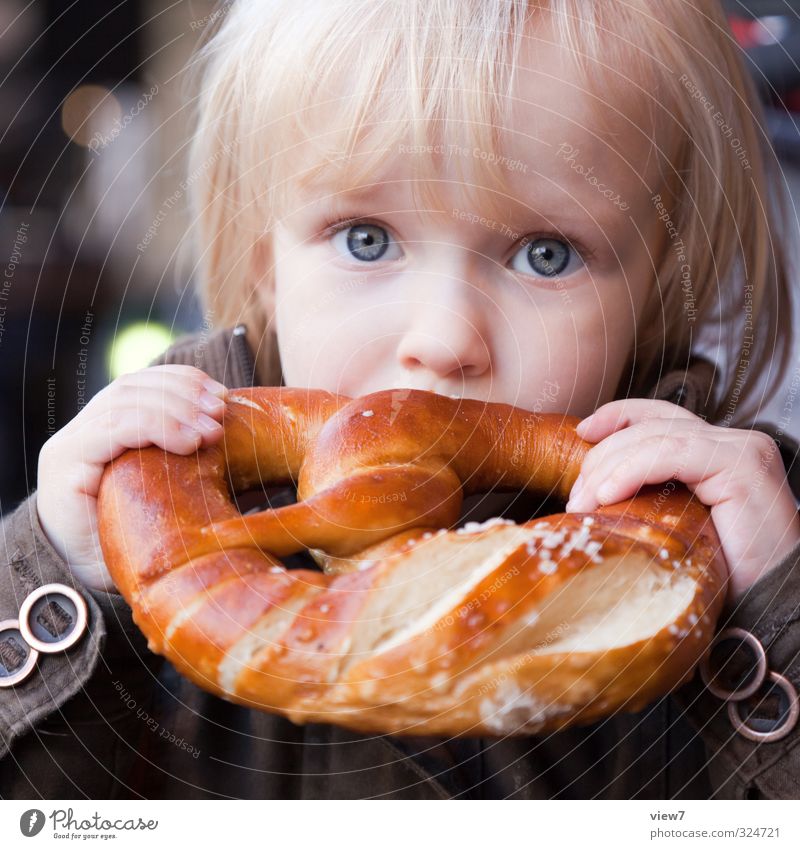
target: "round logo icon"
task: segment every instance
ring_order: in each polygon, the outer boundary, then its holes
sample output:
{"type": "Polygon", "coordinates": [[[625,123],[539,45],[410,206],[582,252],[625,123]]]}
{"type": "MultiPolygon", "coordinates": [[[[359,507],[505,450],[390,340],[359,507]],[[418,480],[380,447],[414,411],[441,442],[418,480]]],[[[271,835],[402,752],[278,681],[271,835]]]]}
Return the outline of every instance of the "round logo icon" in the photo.
{"type": "Polygon", "coordinates": [[[23,835],[30,837],[37,835],[43,829],[45,822],[45,815],[40,809],[31,809],[24,812],[20,818],[20,829],[23,835]]]}

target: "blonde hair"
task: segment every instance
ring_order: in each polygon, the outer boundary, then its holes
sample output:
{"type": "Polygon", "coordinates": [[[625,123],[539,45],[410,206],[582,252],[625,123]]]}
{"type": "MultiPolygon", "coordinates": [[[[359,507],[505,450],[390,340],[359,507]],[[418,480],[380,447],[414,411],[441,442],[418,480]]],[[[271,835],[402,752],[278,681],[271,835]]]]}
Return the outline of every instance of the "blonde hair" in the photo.
{"type": "MultiPolygon", "coordinates": [[[[698,327],[716,328],[729,348],[716,376],[709,420],[744,425],[765,401],[750,390],[767,367],[776,390],[791,355],[786,256],[775,226],[784,203],[757,95],[718,2],[677,0],[552,0],[535,4],[526,0],[269,0],[233,0],[215,13],[215,26],[195,53],[191,87],[198,93],[189,167],[198,293],[203,309],[226,327],[243,320],[262,343],[257,356],[262,369],[277,361],[273,323],[255,295],[256,286],[272,286],[269,231],[284,209],[290,180],[312,184],[321,177],[342,186],[366,183],[405,138],[412,144],[432,144],[432,124],[471,132],[475,147],[496,153],[525,23],[549,13],[559,40],[573,51],[588,91],[599,93],[603,108],[613,109],[614,98],[639,99],[660,131],[652,142],[662,168],[663,186],[653,187],[653,213],[664,221],[664,246],[653,260],[654,287],[620,395],[644,395],[662,372],[687,365],[698,327]],[[334,105],[330,126],[313,125],[313,105],[334,105]],[[314,161],[292,162],[300,139],[315,145],[314,161]],[[739,337],[729,327],[743,317],[746,323],[739,337]]],[[[482,169],[478,190],[485,205],[506,196],[508,169],[498,168],[489,156],[470,165],[482,169]]],[[[423,202],[437,197],[435,162],[420,156],[417,186],[423,202]]]]}

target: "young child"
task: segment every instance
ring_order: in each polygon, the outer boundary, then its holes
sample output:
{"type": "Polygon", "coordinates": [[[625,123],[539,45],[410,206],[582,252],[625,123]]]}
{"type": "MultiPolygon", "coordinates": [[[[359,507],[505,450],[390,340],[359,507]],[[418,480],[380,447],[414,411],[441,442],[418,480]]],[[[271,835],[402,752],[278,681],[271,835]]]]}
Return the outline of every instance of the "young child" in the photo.
{"type": "MultiPolygon", "coordinates": [[[[183,341],[153,366],[114,380],[43,447],[37,491],[4,522],[20,553],[0,587],[4,619],[15,616],[35,560],[46,580],[75,581],[90,605],[90,631],[70,654],[49,655],[26,681],[0,692],[4,763],[0,795],[189,797],[794,798],[800,786],[800,728],[774,743],[757,743],[734,731],[724,705],[696,679],[646,710],[546,736],[499,739],[363,736],[330,725],[301,725],[222,701],[199,690],[147,650],[103,564],[96,533],[95,497],[105,464],[128,448],[154,444],[183,455],[218,441],[226,386],[240,385],[246,371],[230,358],[252,354],[256,383],[318,388],[354,396],[388,388],[412,388],[585,416],[579,434],[593,443],[566,509],[585,511],[632,496],[642,484],[681,480],[709,507],[730,569],[725,620],[749,629],[764,642],[770,667],[800,684],[789,663],[800,647],[796,608],[800,582],[800,520],[775,441],[751,427],[763,401],[762,375],[780,387],[790,354],[785,258],[777,232],[776,186],[755,93],[717,1],[457,0],[240,2],[228,6],[200,54],[196,131],[189,168],[197,231],[200,299],[221,329],[183,341]],[[699,380],[698,352],[711,351],[714,386],[699,380]]],[[[497,515],[514,499],[487,496],[471,506],[471,517],[497,515]]]]}

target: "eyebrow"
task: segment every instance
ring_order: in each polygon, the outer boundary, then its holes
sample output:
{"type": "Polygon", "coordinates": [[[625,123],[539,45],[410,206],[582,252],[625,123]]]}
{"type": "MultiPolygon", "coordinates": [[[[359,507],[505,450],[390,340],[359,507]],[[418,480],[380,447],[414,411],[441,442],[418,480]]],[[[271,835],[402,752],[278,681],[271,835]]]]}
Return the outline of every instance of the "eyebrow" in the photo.
{"type": "Polygon", "coordinates": [[[302,184],[298,187],[298,194],[303,200],[333,202],[341,201],[354,202],[363,202],[395,186],[398,181],[378,183],[372,185],[347,188],[343,189],[330,180],[318,180],[312,183],[302,184]]]}
{"type": "MultiPolygon", "coordinates": [[[[535,216],[567,234],[570,230],[615,229],[613,225],[621,226],[628,218],[623,210],[601,194],[600,190],[576,173],[567,198],[580,207],[567,211],[559,187],[564,185],[545,174],[533,175],[540,190],[531,192],[532,200],[527,204],[517,198],[512,201],[489,189],[473,188],[477,193],[477,203],[463,208],[504,223],[513,230],[521,226],[526,218],[535,216]]],[[[344,215],[350,211],[346,208],[365,204],[396,190],[398,183],[406,184],[406,179],[399,177],[365,186],[337,189],[333,182],[323,177],[314,185],[302,185],[299,193],[303,201],[328,205],[344,215]]],[[[443,207],[444,211],[451,211],[451,207],[443,207]]],[[[620,196],[622,202],[627,200],[620,196]]]]}

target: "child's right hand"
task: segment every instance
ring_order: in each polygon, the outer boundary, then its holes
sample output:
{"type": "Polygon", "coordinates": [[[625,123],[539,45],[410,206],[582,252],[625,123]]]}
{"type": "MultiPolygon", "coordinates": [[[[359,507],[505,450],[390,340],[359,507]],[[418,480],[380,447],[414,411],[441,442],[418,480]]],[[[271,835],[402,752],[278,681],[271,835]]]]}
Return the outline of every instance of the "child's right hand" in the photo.
{"type": "Polygon", "coordinates": [[[89,588],[114,592],[116,588],[104,563],[97,533],[96,499],[105,465],[128,449],[155,445],[173,453],[186,455],[218,441],[222,434],[221,424],[226,388],[199,369],[186,365],[159,365],[123,375],[98,392],[68,424],[47,440],[40,452],[38,466],[37,509],[40,523],[45,535],[79,581],[89,588]]]}

